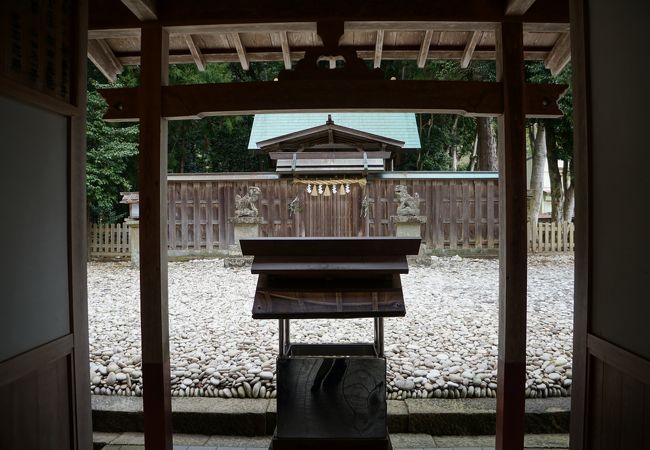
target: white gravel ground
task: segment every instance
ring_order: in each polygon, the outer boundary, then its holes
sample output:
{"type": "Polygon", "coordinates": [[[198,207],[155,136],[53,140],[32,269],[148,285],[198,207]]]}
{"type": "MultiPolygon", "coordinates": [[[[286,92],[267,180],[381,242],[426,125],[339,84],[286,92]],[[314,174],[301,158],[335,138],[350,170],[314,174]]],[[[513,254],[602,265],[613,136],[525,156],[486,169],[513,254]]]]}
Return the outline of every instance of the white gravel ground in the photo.
{"type": "MultiPolygon", "coordinates": [[[[403,279],[407,314],[405,318],[392,318],[385,321],[385,342],[388,361],[388,397],[393,398],[422,397],[482,397],[495,395],[497,343],[498,261],[488,259],[434,258],[431,268],[414,267],[403,279]]],[[[220,259],[169,263],[169,302],[172,392],[178,396],[269,397],[275,396],[275,358],[277,354],[277,321],[251,320],[251,310],[256,278],[248,269],[225,269],[220,259]]],[[[95,394],[140,395],[142,390],[140,347],[139,273],[126,263],[91,262],[88,266],[88,283],[91,372],[90,388],[95,394]]],[[[572,347],[573,289],[573,256],[530,256],[528,274],[528,355],[526,392],[529,397],[570,395],[572,347]]],[[[372,319],[292,321],[292,341],[297,342],[341,342],[372,341],[372,319]]]]}

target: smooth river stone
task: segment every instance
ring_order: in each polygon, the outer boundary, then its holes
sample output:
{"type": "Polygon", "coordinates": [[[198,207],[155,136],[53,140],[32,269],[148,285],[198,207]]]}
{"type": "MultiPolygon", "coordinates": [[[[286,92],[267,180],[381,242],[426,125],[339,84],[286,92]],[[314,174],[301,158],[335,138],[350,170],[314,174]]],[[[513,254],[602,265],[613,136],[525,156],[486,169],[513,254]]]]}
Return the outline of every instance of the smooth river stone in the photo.
{"type": "Polygon", "coordinates": [[[413,381],[409,380],[398,380],[394,383],[398,389],[405,390],[407,391],[412,390],[415,388],[415,384],[413,381]]]}

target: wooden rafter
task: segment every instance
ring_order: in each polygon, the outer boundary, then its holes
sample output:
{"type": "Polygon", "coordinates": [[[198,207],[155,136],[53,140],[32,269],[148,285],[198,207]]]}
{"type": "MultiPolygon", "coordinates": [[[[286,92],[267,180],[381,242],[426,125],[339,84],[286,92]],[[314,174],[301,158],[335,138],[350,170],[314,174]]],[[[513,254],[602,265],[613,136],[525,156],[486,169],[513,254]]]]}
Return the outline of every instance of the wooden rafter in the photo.
{"type": "Polygon", "coordinates": [[[375,51],[373,65],[374,68],[380,68],[381,64],[384,38],[384,30],[378,29],[376,33],[375,51]]]}
{"type": "Polygon", "coordinates": [[[562,34],[558,39],[550,52],[544,62],[546,68],[550,70],[552,75],[557,76],[571,59],[570,39],[570,35],[568,32],[562,34]]]}
{"type": "Polygon", "coordinates": [[[115,82],[118,76],[123,70],[123,66],[119,60],[116,57],[106,40],[102,39],[93,39],[88,41],[87,56],[106,78],[111,82],[115,82]]]}
{"type": "Polygon", "coordinates": [[[469,65],[473,56],[476,46],[482,37],[483,32],[479,31],[473,31],[469,37],[464,50],[463,55],[460,62],[461,68],[467,68],[469,65]]]}
{"type": "MultiPolygon", "coordinates": [[[[191,119],[220,114],[229,115],[275,112],[320,111],[327,112],[331,110],[350,111],[403,111],[451,113],[484,116],[496,116],[503,113],[503,86],[499,83],[464,81],[316,80],[305,81],[183,85],[166,86],[162,88],[163,106],[163,116],[170,119],[191,119]]],[[[530,117],[558,117],[562,114],[557,105],[558,97],[566,90],[566,85],[550,84],[526,84],[524,102],[526,115],[530,117]]],[[[109,106],[104,119],[114,121],[135,121],[138,117],[138,88],[100,89],[109,106]]]]}
{"type": "Polygon", "coordinates": [[[157,16],[156,9],[155,0],[122,0],[122,3],[141,21],[157,20],[157,16]]]}
{"type": "Polygon", "coordinates": [[[417,64],[418,68],[423,68],[425,65],[427,60],[430,47],[434,34],[434,33],[440,34],[439,32],[435,32],[430,29],[426,31],[421,44],[419,53],[417,59],[417,64]]]}
{"type": "Polygon", "coordinates": [[[508,0],[506,7],[506,15],[522,15],[526,13],[535,1],[536,0],[508,0]]]}
{"type": "Polygon", "coordinates": [[[228,36],[232,44],[235,48],[237,52],[238,57],[243,70],[248,70],[250,66],[249,59],[240,37],[239,33],[229,33],[228,36]]]}
{"type": "Polygon", "coordinates": [[[206,67],[206,61],[198,45],[194,36],[187,34],[189,35],[185,35],[185,40],[189,49],[193,59],[199,71],[205,71],[206,67]]]}
{"type": "Polygon", "coordinates": [[[284,64],[286,70],[290,70],[292,66],[291,52],[288,40],[288,36],[286,31],[282,31],[278,33],[279,35],[281,45],[282,53],[284,64]]]}

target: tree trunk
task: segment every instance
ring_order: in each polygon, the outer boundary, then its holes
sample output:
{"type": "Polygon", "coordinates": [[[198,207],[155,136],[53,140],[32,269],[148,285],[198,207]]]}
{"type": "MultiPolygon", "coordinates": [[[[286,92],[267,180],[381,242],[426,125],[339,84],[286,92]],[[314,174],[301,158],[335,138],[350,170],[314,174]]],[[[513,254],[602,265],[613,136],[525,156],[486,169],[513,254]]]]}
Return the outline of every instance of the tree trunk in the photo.
{"type": "Polygon", "coordinates": [[[478,144],[477,148],[478,160],[478,166],[480,171],[497,171],[497,152],[496,141],[492,129],[489,117],[477,117],[477,128],[478,144]]]}
{"type": "MultiPolygon", "coordinates": [[[[452,159],[452,171],[457,171],[458,158],[457,157],[457,149],[456,145],[451,145],[448,150],[448,152],[452,159]]],[[[456,115],[453,123],[451,132],[452,136],[455,135],[459,119],[459,115],[456,115]]]]}
{"type": "Polygon", "coordinates": [[[473,150],[471,156],[470,155],[469,171],[475,171],[477,167],[477,162],[478,156],[477,152],[478,140],[478,132],[474,140],[473,150]]]}
{"type": "Polygon", "coordinates": [[[551,188],[552,221],[556,222],[560,222],[564,220],[563,208],[564,196],[564,192],[562,178],[558,165],[559,160],[557,155],[557,151],[555,131],[553,127],[549,126],[546,130],[546,136],[547,158],[551,188]]]}
{"type": "Polygon", "coordinates": [[[530,188],[530,197],[528,210],[530,221],[534,230],[536,227],[543,197],[544,164],[546,160],[546,152],[545,131],[542,123],[538,123],[533,147],[531,179],[530,188]]]}
{"type": "Polygon", "coordinates": [[[574,210],[575,194],[574,186],[572,178],[572,169],[573,159],[568,161],[564,160],[564,181],[565,191],[563,209],[564,220],[570,223],[573,219],[574,210]]]}
{"type": "Polygon", "coordinates": [[[567,222],[572,222],[573,218],[574,211],[575,195],[574,187],[572,184],[565,193],[564,200],[564,205],[563,210],[564,220],[567,222]]]}

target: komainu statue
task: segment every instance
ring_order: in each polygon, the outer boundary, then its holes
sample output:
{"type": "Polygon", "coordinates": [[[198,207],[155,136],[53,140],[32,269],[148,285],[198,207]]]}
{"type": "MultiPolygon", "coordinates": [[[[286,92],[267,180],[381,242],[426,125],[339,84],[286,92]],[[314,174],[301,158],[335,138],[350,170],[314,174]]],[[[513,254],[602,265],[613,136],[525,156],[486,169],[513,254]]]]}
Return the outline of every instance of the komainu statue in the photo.
{"type": "Polygon", "coordinates": [[[395,188],[395,193],[399,200],[399,205],[397,209],[397,216],[419,216],[420,212],[419,205],[420,201],[419,196],[416,192],[414,196],[412,196],[408,193],[407,186],[403,185],[397,185],[395,188]]]}
{"type": "Polygon", "coordinates": [[[245,196],[241,196],[237,194],[235,198],[235,217],[258,217],[259,212],[255,204],[259,198],[261,192],[260,188],[255,186],[248,187],[248,192],[245,196]]]}

